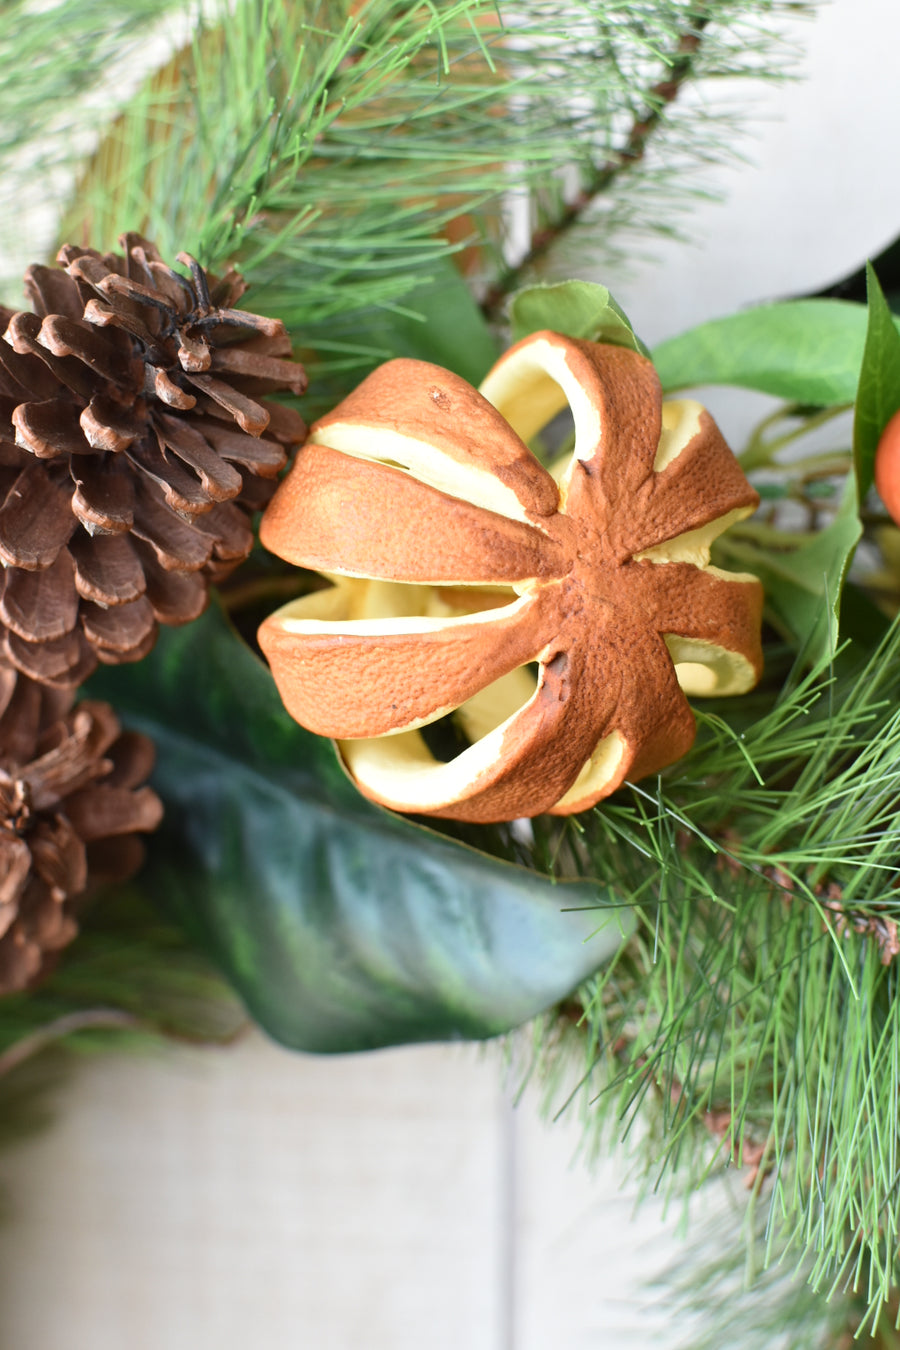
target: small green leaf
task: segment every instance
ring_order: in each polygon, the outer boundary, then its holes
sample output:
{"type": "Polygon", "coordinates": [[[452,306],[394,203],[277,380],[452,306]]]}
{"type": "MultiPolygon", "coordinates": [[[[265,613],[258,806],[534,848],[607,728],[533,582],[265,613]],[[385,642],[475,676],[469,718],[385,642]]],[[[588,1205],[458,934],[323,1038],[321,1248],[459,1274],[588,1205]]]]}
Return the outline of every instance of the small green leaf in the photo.
{"type": "Polygon", "coordinates": [[[559,283],[535,285],[519,291],[512,299],[510,309],[513,342],[517,342],[532,333],[546,329],[572,337],[622,346],[647,354],[647,349],[636,336],[625,314],[604,286],[580,280],[570,280],[559,283]]]}
{"type": "Polygon", "coordinates": [[[761,306],[704,324],[658,345],[651,353],[665,391],[708,385],[730,385],[756,390],[796,402],[827,407],[855,401],[866,336],[866,311],[863,306],[845,301],[809,299],[761,306]]]}
{"type": "Polygon", "coordinates": [[[882,433],[887,423],[900,407],[900,337],[873,268],[869,265],[867,270],[868,290],[868,326],[859,380],[854,423],[854,459],[861,502],[873,483],[875,453],[882,433]]]}
{"type": "Polygon", "coordinates": [[[105,671],[90,686],[157,741],[158,759],[154,782],[167,808],[162,830],[152,841],[141,887],[173,912],[220,966],[265,1031],[292,1048],[322,1052],[359,1050],[397,1043],[500,1034],[560,999],[608,958],[634,926],[630,910],[612,908],[608,891],[591,882],[560,883],[452,840],[370,804],[359,795],[340,769],[330,743],[301,729],[285,713],[269,673],[243,645],[215,610],[187,628],[164,632],[154,653],[137,666],[105,671]]]}

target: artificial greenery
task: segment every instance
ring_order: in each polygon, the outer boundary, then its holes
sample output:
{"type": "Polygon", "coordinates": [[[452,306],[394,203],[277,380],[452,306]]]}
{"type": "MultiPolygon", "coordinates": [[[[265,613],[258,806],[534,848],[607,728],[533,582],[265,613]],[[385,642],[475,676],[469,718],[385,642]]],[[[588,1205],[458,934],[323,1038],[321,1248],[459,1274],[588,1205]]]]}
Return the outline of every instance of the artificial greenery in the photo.
{"type": "MultiPolygon", "coordinates": [[[[443,293],[457,281],[440,263],[467,244],[475,269],[500,285],[491,313],[537,260],[552,267],[557,244],[576,226],[602,217],[602,230],[586,230],[580,248],[623,257],[631,231],[669,231],[699,187],[698,168],[735,152],[732,116],[680,110],[676,94],[687,78],[785,74],[792,62],[776,20],[811,8],[778,0],[727,0],[712,6],[690,0],[658,0],[635,11],[615,0],[526,0],[506,9],[486,0],[457,0],[439,7],[421,0],[307,0],[303,3],[257,0],[205,5],[191,38],[106,121],[96,153],[86,162],[75,153],[99,129],[95,104],[72,100],[89,71],[121,63],[150,13],[139,7],[126,23],[107,0],[94,0],[88,11],[105,35],[85,67],[82,57],[83,24],[68,51],[59,42],[38,86],[14,89],[17,131],[0,157],[5,170],[44,152],[49,108],[56,112],[53,140],[69,152],[77,185],[59,230],[70,240],[110,248],[126,222],[156,241],[165,257],[185,248],[214,270],[236,260],[254,288],[254,304],[286,323],[298,342],[314,351],[315,396],[326,399],[351,384],[364,368],[397,353],[389,318],[416,319],[426,354],[435,338],[421,319],[453,325],[457,353],[467,349],[443,293]],[[529,239],[523,261],[506,248],[511,194],[528,192],[529,239]],[[436,283],[441,298],[423,306],[436,283]]],[[[26,68],[34,46],[32,31],[13,5],[0,20],[0,54],[8,71],[26,68]]],[[[163,34],[193,8],[172,3],[163,34]]]]}
{"type": "Polygon", "coordinates": [[[39,988],[0,1000],[0,1144],[6,1144],[49,1122],[59,1104],[59,1088],[84,1056],[111,1051],[158,1053],[162,1036],[184,1042],[229,1042],[247,1026],[246,1015],[229,987],[189,941],[183,930],[146,901],[136,889],[119,887],[94,897],[84,916],[80,936],[57,969],[39,988]]]}
{"type": "MultiPolygon", "coordinates": [[[[894,531],[869,492],[874,444],[900,399],[900,350],[895,325],[871,276],[868,311],[852,277],[842,296],[767,305],[671,339],[652,354],[668,391],[724,382],[785,398],[744,447],[744,465],[765,498],[762,512],[720,541],[720,561],[758,573],[767,587],[767,676],[751,697],[698,709],[698,743],[680,764],[580,817],[517,827],[423,829],[357,802],[325,745],[286,723],[266,672],[219,613],[164,641],[150,663],[104,676],[103,693],[158,737],[157,787],[171,808],[137,892],[110,897],[85,917],[85,932],[41,990],[0,1005],[0,1085],[12,1127],[46,1047],[143,1043],[147,1030],[227,1036],[241,1021],[228,994],[183,935],[205,947],[263,1024],[292,1045],[329,1051],[435,1036],[496,1034],[565,997],[534,1026],[534,1059],[550,1083],[580,1055],[592,1129],[626,1130],[639,1109],[656,1123],[643,1154],[650,1178],[682,1185],[735,1161],[751,1171],[750,1238],[764,1216],[765,1258],[797,1262],[815,1291],[853,1292],[866,1335],[896,1296],[898,1063],[896,805],[900,791],[900,631],[886,613],[900,601],[894,531]],[[165,894],[184,928],[146,905],[165,894]],[[268,871],[256,844],[279,837],[268,871]],[[803,437],[815,429],[831,443],[808,450],[803,437]]],[[[608,0],[420,3],[416,0],[262,0],[145,6],[65,0],[48,9],[9,4],[0,16],[0,53],[11,76],[0,92],[0,157],[11,198],[49,172],[70,194],[58,217],[60,237],[108,248],[124,228],[148,233],[169,257],[186,248],[215,270],[236,261],[253,286],[252,307],[284,320],[313,375],[307,413],[332,405],[376,361],[402,353],[434,359],[477,382],[503,341],[507,300],[528,280],[553,280],[601,259],[612,274],[640,235],[673,231],[702,183],[702,164],[732,152],[734,123],[682,98],[695,77],[783,74],[789,66],[778,24],[811,6],[764,0],[659,0],[638,7],[608,0]],[[124,61],[134,79],[106,80],[124,61]]],[[[540,326],[632,343],[630,328],[604,289],[581,284],[528,290],[509,307],[516,336],[540,326]]],[[[279,598],[305,583],[259,554],[223,590],[228,612],[244,638],[279,598]]],[[[723,1299],[708,1336],[756,1333],[723,1299]]]]}
{"type": "Polygon", "coordinates": [[[566,994],[633,930],[631,910],[617,901],[605,916],[595,914],[596,887],[575,881],[555,886],[505,826],[466,831],[470,843],[452,840],[363,800],[343,772],[330,742],[305,731],[286,715],[267,668],[244,648],[220,612],[211,611],[193,626],[165,634],[152,655],[133,670],[111,669],[89,684],[155,739],[160,760],[154,782],[167,804],[166,821],[140,882],[143,892],[167,907],[214,957],[263,1029],[292,1048],[321,1052],[361,1050],[402,1042],[496,1035],[520,1024],[566,994]],[[585,910],[581,922],[560,911],[570,906],[585,910]]]}

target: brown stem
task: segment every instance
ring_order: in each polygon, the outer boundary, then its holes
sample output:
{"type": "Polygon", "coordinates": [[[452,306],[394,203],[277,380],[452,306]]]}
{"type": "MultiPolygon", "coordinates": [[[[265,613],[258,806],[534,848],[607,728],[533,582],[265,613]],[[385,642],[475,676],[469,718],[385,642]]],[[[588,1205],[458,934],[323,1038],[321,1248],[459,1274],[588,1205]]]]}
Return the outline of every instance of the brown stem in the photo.
{"type": "Polygon", "coordinates": [[[643,116],[636,118],[621,149],[615,158],[594,167],[587,181],[574,198],[564,206],[556,220],[533,234],[527,251],[516,264],[507,268],[488,290],[481,303],[482,312],[489,321],[496,321],[508,295],[519,286],[527,274],[573,226],[579,222],[596,199],[620,173],[627,171],[643,159],[648,141],[663,119],[665,109],[674,102],[681,88],[692,74],[695,56],[700,44],[703,32],[713,18],[710,14],[697,16],[690,32],[683,33],[678,40],[667,78],[650,88],[643,116]]]}
{"type": "Polygon", "coordinates": [[[227,613],[232,614],[250,605],[269,600],[274,602],[290,600],[302,593],[303,588],[296,572],[291,574],[279,576],[266,576],[224,588],[219,587],[219,597],[222,605],[227,613]]]}
{"type": "Polygon", "coordinates": [[[143,1025],[136,1016],[111,1009],[91,1009],[65,1014],[22,1038],[0,1054],[0,1078],[9,1073],[46,1048],[69,1035],[85,1030],[97,1029],[138,1030],[143,1025]]]}

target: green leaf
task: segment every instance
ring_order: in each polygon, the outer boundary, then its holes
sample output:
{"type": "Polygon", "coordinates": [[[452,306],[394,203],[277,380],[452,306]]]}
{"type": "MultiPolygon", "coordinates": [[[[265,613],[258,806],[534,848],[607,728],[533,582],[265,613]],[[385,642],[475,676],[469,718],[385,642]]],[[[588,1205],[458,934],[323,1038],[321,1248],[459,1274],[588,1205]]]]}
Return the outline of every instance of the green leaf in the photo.
{"type": "Polygon", "coordinates": [[[801,664],[813,665],[832,656],[837,648],[842,590],[855,549],[862,534],[856,482],[853,475],[848,475],[840,507],[832,522],[807,543],[792,551],[765,550],[726,537],[722,542],[722,552],[732,562],[745,566],[763,582],[774,621],[797,648],[801,664]]]}
{"type": "Polygon", "coordinates": [[[756,390],[797,402],[826,407],[855,401],[866,336],[866,312],[863,306],[845,301],[809,299],[762,306],[704,324],[658,345],[651,353],[664,388],[668,391],[704,385],[730,385],[756,390]]]}
{"type": "Polygon", "coordinates": [[[867,270],[868,290],[868,326],[859,380],[854,422],[854,459],[861,502],[873,483],[875,453],[881,435],[887,423],[900,407],[900,336],[873,268],[869,265],[867,270]]]}
{"type": "Polygon", "coordinates": [[[871,269],[869,310],[855,303],[830,299],[810,299],[763,306],[702,325],[660,345],[651,353],[665,390],[722,383],[756,390],[800,403],[831,407],[856,400],[854,435],[854,473],[848,478],[840,507],[832,523],[806,544],[793,551],[767,552],[736,538],[722,541],[722,553],[751,569],[764,583],[773,619],[799,649],[801,661],[813,663],[831,656],[837,645],[842,590],[862,529],[859,506],[871,485],[875,450],[883,427],[900,405],[900,334],[871,269]]]}
{"type": "Polygon", "coordinates": [[[647,354],[647,349],[636,336],[625,314],[604,286],[580,280],[570,280],[560,283],[535,285],[519,291],[512,299],[510,309],[513,342],[517,342],[532,333],[546,329],[572,337],[622,346],[647,354]]]}
{"type": "MultiPolygon", "coordinates": [[[[873,270],[869,269],[868,324],[860,359],[854,426],[854,472],[848,476],[839,510],[830,525],[796,551],[779,553],[747,550],[737,544],[737,555],[763,580],[774,619],[799,647],[800,659],[812,664],[833,654],[837,646],[842,594],[852,558],[863,531],[859,513],[861,504],[872,483],[875,451],[885,424],[900,407],[900,335],[873,270]]],[[[768,307],[768,315],[803,306],[839,305],[843,309],[856,308],[842,302],[811,301],[790,305],[768,307]]],[[[780,391],[793,400],[809,396],[809,386],[794,383],[780,391]]],[[[796,353],[788,373],[792,381],[804,363],[796,353]]],[[[775,329],[770,344],[770,350],[780,350],[775,329]]]]}
{"type": "MultiPolygon", "coordinates": [[[[304,414],[309,421],[330,410],[379,364],[397,357],[409,357],[434,363],[452,371],[477,387],[499,355],[498,346],[466,282],[449,255],[434,258],[428,276],[402,306],[365,309],[353,314],[336,316],[324,323],[301,325],[304,361],[310,375],[310,390],[304,402],[304,414]]],[[[267,314],[281,318],[290,326],[293,317],[280,307],[278,289],[274,288],[259,299],[267,314]]]]}
{"type": "Polygon", "coordinates": [[[616,950],[633,925],[631,910],[613,910],[601,886],[588,882],[552,884],[546,877],[447,838],[367,803],[344,776],[329,742],[306,732],[286,716],[269,673],[233,634],[218,611],[186,628],[163,633],[155,653],[137,666],[104,672],[91,686],[157,741],[158,761],[154,782],[166,805],[165,823],[153,842],[141,885],[179,918],[222,968],[264,1030],[289,1047],[318,1052],[350,1051],[405,1042],[495,1035],[519,1024],[563,997],[616,950]]]}
{"type": "Polygon", "coordinates": [[[436,260],[431,270],[433,276],[406,302],[409,308],[397,311],[371,311],[365,317],[366,340],[383,348],[388,357],[404,356],[432,362],[451,370],[477,387],[499,355],[498,346],[464,279],[450,258],[444,257],[436,260]]]}

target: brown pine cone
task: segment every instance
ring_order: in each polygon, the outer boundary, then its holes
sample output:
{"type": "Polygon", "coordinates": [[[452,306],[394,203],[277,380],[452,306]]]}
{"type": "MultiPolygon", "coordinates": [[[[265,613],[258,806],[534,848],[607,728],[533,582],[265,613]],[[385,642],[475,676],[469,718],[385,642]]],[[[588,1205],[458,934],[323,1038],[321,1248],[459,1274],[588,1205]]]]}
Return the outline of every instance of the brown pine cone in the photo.
{"type": "Polygon", "coordinates": [[[187,280],[163,264],[154,246],[135,235],[124,235],[124,256],[65,246],[58,256],[60,268],[30,267],[24,281],[36,312],[0,313],[0,458],[0,651],[14,667],[40,682],[66,688],[85,680],[99,660],[112,664],[142,658],[154,643],[158,623],[177,624],[196,618],[206,605],[209,583],[220,579],[246,557],[253,543],[249,515],[267,502],[289,446],[302,442],[306,428],[295,411],[259,399],[281,389],[301,394],[307,382],[281,323],[233,308],[246,288],[235,271],[217,281],[183,253],[191,274],[187,280]]]}
{"type": "Polygon", "coordinates": [[[143,785],[153,765],[154,748],[147,736],[122,731],[112,709],[105,703],[85,701],[73,707],[74,693],[44,686],[0,663],[0,995],[22,990],[43,973],[77,931],[74,902],[90,887],[105,881],[124,880],[139,867],[144,851],[136,832],[153,831],[161,820],[162,806],[154,791],[143,785]]]}

